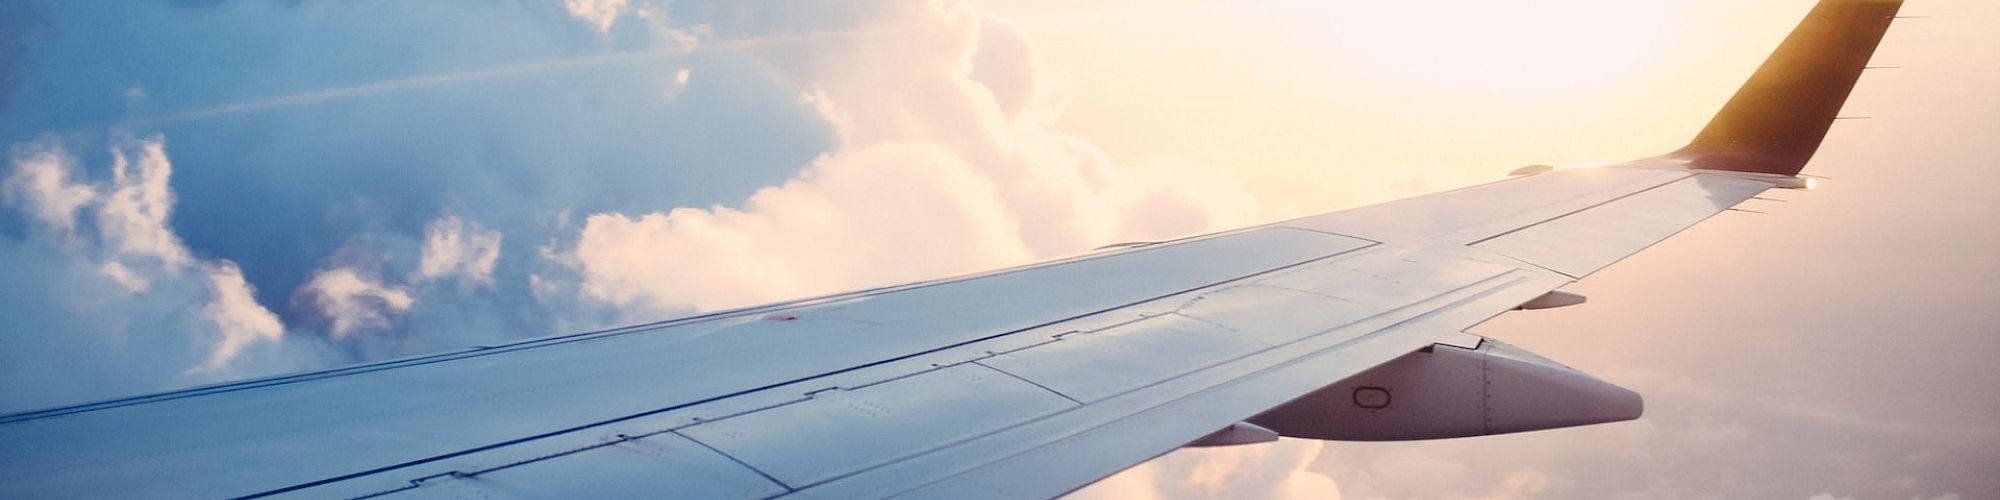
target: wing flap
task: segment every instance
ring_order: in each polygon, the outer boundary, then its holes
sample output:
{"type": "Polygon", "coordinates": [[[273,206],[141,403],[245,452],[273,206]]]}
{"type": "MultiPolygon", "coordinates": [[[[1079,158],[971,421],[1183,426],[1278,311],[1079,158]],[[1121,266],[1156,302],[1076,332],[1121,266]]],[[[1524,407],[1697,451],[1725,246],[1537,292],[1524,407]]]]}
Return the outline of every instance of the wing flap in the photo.
{"type": "Polygon", "coordinates": [[[932,447],[1077,407],[1078,403],[1039,386],[976,363],[963,363],[865,387],[824,391],[796,403],[703,423],[676,431],[750,465],[790,487],[805,487],[886,463],[932,447]]]}
{"type": "Polygon", "coordinates": [[[1100,330],[1061,335],[1046,342],[980,359],[978,363],[1034,383],[1079,402],[1089,404],[1141,387],[1272,347],[1253,338],[1217,325],[1179,314],[1170,313],[1157,315],[1100,330]]]}
{"type": "MultiPolygon", "coordinates": [[[[671,433],[619,441],[610,445],[563,452],[528,462],[484,471],[472,469],[462,473],[445,473],[409,482],[402,487],[369,497],[399,500],[422,498],[637,498],[666,497],[716,499],[744,499],[767,498],[785,493],[788,489],[761,474],[678,434],[671,433]]],[[[332,492],[312,491],[313,496],[332,492]]]]}
{"type": "Polygon", "coordinates": [[[1020,498],[1049,497],[1074,489],[1140,461],[1169,451],[1250,416],[1420,348],[1437,343],[1477,344],[1478,338],[1460,331],[1561,283],[1524,271],[1448,287],[1428,298],[1280,346],[1021,425],[986,434],[798,492],[802,496],[816,498],[896,497],[921,498],[1020,498]],[[1470,316],[1463,311],[1494,311],[1470,316]]]}

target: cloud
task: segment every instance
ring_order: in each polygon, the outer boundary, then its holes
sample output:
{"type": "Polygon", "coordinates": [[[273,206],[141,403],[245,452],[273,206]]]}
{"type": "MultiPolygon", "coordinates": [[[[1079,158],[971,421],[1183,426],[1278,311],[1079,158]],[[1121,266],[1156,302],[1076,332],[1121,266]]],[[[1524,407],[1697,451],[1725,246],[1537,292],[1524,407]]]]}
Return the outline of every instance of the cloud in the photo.
{"type": "Polygon", "coordinates": [[[1549,480],[1548,476],[1542,472],[1530,469],[1523,469],[1509,474],[1503,481],[1487,494],[1477,497],[1483,500],[1498,500],[1532,498],[1538,498],[1544,494],[1548,488],[1549,480]]]}
{"type": "Polygon", "coordinates": [[[961,4],[922,2],[676,2],[672,19],[662,2],[399,4],[396,17],[342,3],[302,9],[274,3],[139,4],[111,11],[50,2],[46,16],[65,25],[134,25],[91,37],[37,37],[22,92],[35,96],[0,110],[0,139],[14,146],[14,165],[0,190],[11,211],[0,225],[15,282],[1,289],[30,320],[7,326],[7,350],[65,362],[9,364],[5,406],[152,390],[583,329],[855,287],[936,277],[1078,252],[1108,243],[1182,235],[1257,220],[1261,209],[1233,176],[1210,167],[1168,158],[1114,159],[1087,141],[1051,129],[1069,96],[1021,32],[961,4]],[[86,371],[99,379],[37,394],[19,391],[86,371]],[[63,146],[96,140],[115,144],[102,154],[63,146]],[[587,22],[593,31],[547,21],[550,15],[587,22]],[[147,63],[165,58],[188,62],[170,67],[147,63]],[[112,76],[89,67],[132,68],[112,76]],[[60,141],[33,138],[60,129],[60,141]]]}
{"type": "Polygon", "coordinates": [[[1692,445],[1708,447],[1728,445],[1745,441],[1749,438],[1748,429],[1741,425],[1728,423],[1716,424],[1697,422],[1688,427],[1681,435],[1681,439],[1692,445]]]}
{"type": "MultiPolygon", "coordinates": [[[[0,108],[0,141],[12,145],[14,164],[0,188],[7,286],[0,290],[23,298],[4,310],[17,319],[0,335],[9,359],[0,407],[157,390],[232,377],[303,370],[531,336],[599,328],[676,313],[619,311],[567,288],[559,297],[535,283],[576,283],[575,272],[536,253],[545,242],[574,242],[583,226],[564,214],[634,213],[741,200],[760,188],[781,183],[824,152],[830,133],[794,87],[736,52],[688,53],[709,30],[698,24],[675,26],[661,5],[632,5],[633,28],[579,34],[561,3],[399,3],[391,16],[352,3],[306,8],[272,2],[138,3],[113,11],[57,2],[34,7],[62,26],[132,25],[78,36],[36,35],[23,57],[36,61],[14,106],[0,108]],[[171,172],[163,146],[172,136],[176,163],[195,167],[171,172]],[[101,140],[119,144],[103,152],[66,146],[101,140]],[[102,375],[88,384],[74,374],[84,370],[102,375]],[[79,124],[124,124],[105,131],[79,124]],[[111,74],[82,68],[124,68],[111,74]]],[[[790,43],[781,38],[740,43],[790,43]]]]}
{"type": "Polygon", "coordinates": [[[256,302],[254,293],[238,268],[227,262],[213,264],[205,273],[213,300],[203,307],[203,314],[218,327],[221,338],[200,368],[204,370],[221,370],[246,347],[256,342],[280,340],[284,333],[284,326],[275,314],[256,302]]]}
{"type": "Polygon", "coordinates": [[[1326,443],[1318,441],[1286,439],[1276,443],[1212,448],[1188,448],[1138,466],[1077,491],[1067,498],[1092,499],[1244,498],[1336,500],[1347,497],[1331,477],[1310,469],[1326,443]]]}
{"type": "Polygon", "coordinates": [[[494,286],[492,274],[501,253],[502,233],[486,229],[476,222],[468,222],[455,215],[445,215],[426,226],[417,280],[428,281],[456,277],[468,285],[490,287],[494,286]]]}
{"type": "Polygon", "coordinates": [[[1134,467],[1067,494],[1063,498],[1070,500],[1160,500],[1168,497],[1161,488],[1159,476],[1160,466],[1151,462],[1134,467]]]}
{"type": "Polygon", "coordinates": [[[6,299],[6,376],[0,376],[0,409],[16,409],[267,373],[276,358],[311,357],[310,349],[276,348],[287,330],[277,316],[254,299],[254,290],[233,262],[195,257],[168,225],[175,201],[168,182],[174,172],[162,138],[121,138],[111,143],[109,178],[98,182],[82,182],[77,158],[53,137],[17,146],[3,185],[7,206],[30,217],[23,237],[0,239],[11,272],[0,292],[6,299]],[[254,349],[261,359],[237,364],[254,349]],[[52,380],[64,380],[61,386],[48,387],[52,380]]]}
{"type": "Polygon", "coordinates": [[[37,221],[54,229],[67,238],[76,229],[76,211],[95,200],[96,193],[90,186],[70,183],[71,165],[75,160],[52,141],[40,141],[15,147],[12,172],[4,181],[0,181],[0,198],[35,217],[37,221]]]}
{"type": "Polygon", "coordinates": [[[196,261],[167,224],[175,200],[168,181],[173,172],[161,137],[146,139],[121,139],[112,148],[111,180],[96,185],[69,182],[75,159],[50,139],[17,150],[13,171],[3,182],[11,201],[51,229],[73,238],[79,212],[94,214],[95,238],[81,248],[74,248],[80,258],[96,257],[99,273],[131,295],[146,291],[156,279],[179,279],[182,274],[191,273],[201,276],[210,298],[203,312],[222,334],[204,367],[215,368],[231,359],[249,342],[279,338],[284,328],[270,311],[256,303],[241,271],[228,261],[196,261]]]}
{"type": "Polygon", "coordinates": [[[407,290],[383,284],[380,279],[353,268],[339,267],[318,273],[302,290],[329,322],[333,338],[340,339],[351,335],[357,330],[387,328],[395,316],[410,309],[416,303],[407,290]]]}
{"type": "Polygon", "coordinates": [[[618,18],[629,9],[628,0],[564,0],[564,6],[571,15],[590,24],[602,33],[608,31],[618,18]]]}
{"type": "MultiPolygon", "coordinates": [[[[1019,32],[961,5],[901,1],[854,8],[845,3],[790,4],[800,16],[820,11],[843,11],[833,19],[856,19],[857,26],[814,26],[815,30],[850,34],[815,43],[753,48],[750,52],[810,89],[801,95],[838,135],[838,145],[783,185],[761,190],[739,205],[643,214],[602,213],[590,215],[573,249],[562,257],[582,274],[580,289],[588,298],[620,306],[666,311],[707,310],[871,285],[950,275],[1083,251],[1108,243],[1183,235],[1256,220],[1259,208],[1237,179],[1216,169],[1169,160],[1122,165],[1088,142],[1047,129],[1042,121],[1060,112],[1043,83],[1048,77],[1019,32]]],[[[753,3],[742,12],[717,16],[722,19],[756,18],[748,13],[766,5],[753,3]]],[[[765,27],[722,25],[718,31],[742,30],[763,37],[765,27]]]]}
{"type": "Polygon", "coordinates": [[[119,253],[128,258],[152,258],[169,267],[185,266],[192,258],[180,239],[168,226],[168,218],[175,201],[172,190],[168,183],[172,168],[164,151],[164,141],[158,137],[151,140],[127,142],[126,147],[113,148],[112,181],[96,210],[98,228],[103,241],[116,246],[119,253]]]}
{"type": "Polygon", "coordinates": [[[589,216],[574,253],[584,279],[583,289],[590,297],[622,306],[642,306],[664,311],[707,310],[835,291],[852,286],[892,283],[980,270],[1030,258],[1014,229],[1020,222],[998,202],[994,186],[952,152],[936,145],[886,143],[823,158],[792,182],[756,193],[743,208],[683,209],[633,218],[616,213],[589,216]]]}

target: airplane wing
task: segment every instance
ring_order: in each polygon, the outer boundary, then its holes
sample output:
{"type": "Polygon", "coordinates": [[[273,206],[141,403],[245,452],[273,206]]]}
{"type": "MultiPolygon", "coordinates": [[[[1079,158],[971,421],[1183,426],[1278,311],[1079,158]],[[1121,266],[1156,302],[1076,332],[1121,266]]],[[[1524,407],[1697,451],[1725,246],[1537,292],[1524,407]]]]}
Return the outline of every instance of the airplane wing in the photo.
{"type": "Polygon", "coordinates": [[[1044,497],[1064,493],[1178,447],[1239,444],[1278,438],[1385,440],[1472,436],[1634,419],[1642,412],[1639,395],[1464,329],[1509,310],[1576,304],[1582,298],[1556,290],[1768,189],[1806,187],[1798,173],[1812,155],[1899,7],[1901,0],[1824,0],[1688,148],[1664,156],[1597,168],[1530,172],[1502,181],[1374,206],[975,275],[729,311],[600,332],[543,338],[319,372],[252,380],[0,417],[0,497],[709,497],[1044,497]]]}

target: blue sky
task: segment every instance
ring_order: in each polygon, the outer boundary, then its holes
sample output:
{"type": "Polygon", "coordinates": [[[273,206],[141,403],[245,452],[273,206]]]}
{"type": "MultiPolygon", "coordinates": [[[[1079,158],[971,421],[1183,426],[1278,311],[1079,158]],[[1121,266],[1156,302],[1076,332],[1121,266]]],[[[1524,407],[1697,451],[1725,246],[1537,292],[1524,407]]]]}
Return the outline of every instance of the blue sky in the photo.
{"type": "Polygon", "coordinates": [[[1183,167],[1127,168],[1082,140],[1050,131],[1038,120],[1040,67],[1021,36],[965,7],[906,2],[787,4],[720,2],[247,2],[11,2],[0,140],[9,145],[11,166],[0,242],[23,277],[4,284],[10,318],[0,407],[18,409],[627,323],[900,279],[915,279],[1075,252],[1109,240],[1182,233],[1250,219],[1249,196],[1229,180],[1155,174],[1183,167]]]}
{"type": "MultiPolygon", "coordinates": [[[[571,19],[561,5],[536,3],[307,3],[249,2],[13,3],[9,49],[0,137],[19,159],[29,150],[59,150],[74,182],[111,182],[114,151],[161,144],[172,167],[166,227],[196,260],[237,266],[259,302],[287,326],[279,342],[302,344],[265,367],[250,357],[228,363],[232,375],[307,368],[553,332],[564,325],[522,285],[543,242],[571,222],[560,216],[622,210],[636,213],[738,201],[759,186],[778,183],[831,146],[831,130],[797,99],[799,88],[750,58],[700,54],[675,55],[292,102],[202,115],[202,110],[383,82],[661,47],[648,33],[601,33],[571,19]],[[376,281],[417,272],[426,225],[448,215],[505,235],[488,285],[412,290],[417,306],[368,326],[380,331],[331,341],[332,316],[299,291],[321,270],[348,265],[376,281]],[[416,324],[427,324],[450,334],[420,335],[416,324]],[[702,78],[676,82],[678,72],[699,70],[702,78]]],[[[47,228],[10,211],[3,227],[9,251],[28,255],[9,264],[52,274],[45,280],[9,280],[9,295],[43,299],[9,302],[10,317],[37,317],[46,325],[10,324],[10,365],[97,375],[49,387],[53,373],[6,377],[6,402],[12,408],[210,380],[206,373],[188,374],[212,340],[199,322],[171,317],[201,296],[196,273],[161,268],[159,288],[111,298],[83,267],[118,259],[103,235],[53,243],[47,228]],[[96,324],[103,317],[143,318],[147,309],[153,320],[96,324]]],[[[579,324],[601,323],[579,307],[579,324]]],[[[358,309],[382,308],[360,296],[358,309]]]]}

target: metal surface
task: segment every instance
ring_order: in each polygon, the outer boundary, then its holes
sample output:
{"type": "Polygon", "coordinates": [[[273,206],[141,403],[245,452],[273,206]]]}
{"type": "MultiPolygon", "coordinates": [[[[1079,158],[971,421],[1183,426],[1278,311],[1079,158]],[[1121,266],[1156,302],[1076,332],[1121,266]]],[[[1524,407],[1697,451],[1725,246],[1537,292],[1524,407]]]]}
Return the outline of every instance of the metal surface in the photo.
{"type": "Polygon", "coordinates": [[[1488,435],[1566,427],[1637,419],[1643,410],[1639,395],[1526,351],[1489,339],[1472,349],[1441,345],[1411,353],[1251,418],[1250,422],[1290,437],[1331,440],[1376,441],[1432,439],[1488,435]]]}

